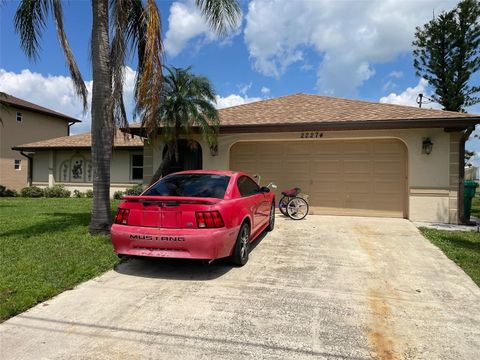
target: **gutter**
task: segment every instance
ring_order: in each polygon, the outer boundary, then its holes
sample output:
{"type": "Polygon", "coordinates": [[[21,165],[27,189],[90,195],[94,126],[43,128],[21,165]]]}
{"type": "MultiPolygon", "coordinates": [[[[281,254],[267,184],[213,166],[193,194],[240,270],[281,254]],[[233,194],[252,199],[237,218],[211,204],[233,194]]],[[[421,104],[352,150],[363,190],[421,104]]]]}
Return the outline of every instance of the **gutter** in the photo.
{"type": "Polygon", "coordinates": [[[32,186],[33,174],[33,158],[22,151],[20,151],[20,154],[28,159],[27,163],[28,163],[27,182],[28,186],[32,186]]]}
{"type": "MultiPolygon", "coordinates": [[[[399,129],[430,128],[443,128],[452,131],[460,131],[480,123],[480,117],[472,117],[439,118],[419,119],[399,119],[393,120],[389,119],[381,120],[357,120],[327,121],[309,122],[287,123],[283,122],[263,124],[250,124],[230,125],[220,124],[219,130],[219,134],[248,133],[285,132],[321,131],[370,130],[399,129]]],[[[146,137],[145,128],[141,127],[127,127],[120,130],[131,134],[146,137]]],[[[194,127],[192,133],[198,133],[200,128],[194,127]]],[[[158,134],[162,134],[162,128],[158,128],[158,134]]]]}

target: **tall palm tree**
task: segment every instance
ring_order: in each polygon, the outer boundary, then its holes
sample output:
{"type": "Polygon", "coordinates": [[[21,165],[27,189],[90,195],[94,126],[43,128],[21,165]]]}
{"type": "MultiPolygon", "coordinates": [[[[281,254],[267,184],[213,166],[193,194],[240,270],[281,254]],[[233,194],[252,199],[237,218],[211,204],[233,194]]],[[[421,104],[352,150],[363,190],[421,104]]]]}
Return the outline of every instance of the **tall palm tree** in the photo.
{"type": "Polygon", "coordinates": [[[159,107],[157,112],[160,116],[155,119],[147,118],[143,120],[143,125],[149,134],[157,133],[159,128],[161,137],[166,147],[165,154],[150,183],[156,182],[164,172],[165,168],[174,158],[178,161],[179,157],[179,148],[178,143],[181,138],[190,139],[192,133],[200,133],[211,148],[216,147],[219,122],[218,112],[214,105],[216,101],[215,94],[212,84],[206,77],[193,75],[190,67],[186,68],[165,67],[164,83],[160,95],[159,107]]]}
{"type": "MultiPolygon", "coordinates": [[[[108,234],[111,222],[109,194],[110,180],[110,167],[115,126],[128,126],[122,93],[123,87],[125,58],[130,51],[136,51],[138,58],[138,64],[135,93],[136,107],[146,121],[151,122],[158,117],[158,113],[162,80],[162,52],[160,15],[154,0],[92,0],[92,12],[91,53],[93,82],[91,111],[92,125],[92,158],[94,195],[91,220],[89,228],[91,234],[108,234]]],[[[32,60],[38,57],[39,41],[49,13],[52,12],[60,44],[63,50],[76,92],[83,102],[83,109],[87,110],[87,89],[72,53],[64,30],[61,0],[21,0],[15,16],[15,28],[20,35],[21,47],[32,60]]],[[[225,34],[239,22],[240,8],[237,0],[196,0],[196,4],[212,28],[219,34],[225,34]]]]}

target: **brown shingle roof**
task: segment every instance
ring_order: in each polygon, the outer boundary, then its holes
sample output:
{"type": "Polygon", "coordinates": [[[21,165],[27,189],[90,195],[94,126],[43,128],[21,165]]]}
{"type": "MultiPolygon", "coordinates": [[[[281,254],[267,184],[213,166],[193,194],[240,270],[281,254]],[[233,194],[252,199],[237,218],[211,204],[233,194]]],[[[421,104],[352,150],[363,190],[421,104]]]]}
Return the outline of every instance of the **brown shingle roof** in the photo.
{"type": "MultiPolygon", "coordinates": [[[[13,147],[14,150],[29,150],[66,149],[91,148],[91,133],[84,133],[81,134],[56,138],[17,146],[13,147]]],[[[129,135],[125,137],[123,132],[117,130],[117,132],[114,141],[114,148],[128,148],[143,147],[143,139],[137,136],[132,137],[129,135]]]]}
{"type": "MultiPolygon", "coordinates": [[[[332,97],[299,93],[295,94],[231,107],[219,110],[221,130],[224,133],[228,132],[273,131],[320,129],[400,128],[407,127],[460,127],[470,126],[480,122],[480,116],[455,112],[420,108],[332,97]]],[[[143,133],[139,125],[133,125],[128,131],[132,133],[143,133]]]]}
{"type": "Polygon", "coordinates": [[[81,121],[72,117],[66,115],[44,107],[38,105],[19,98],[13,96],[5,93],[5,96],[0,96],[0,102],[20,108],[53,116],[66,120],[70,122],[81,122],[81,121]]]}
{"type": "Polygon", "coordinates": [[[447,111],[428,109],[422,109],[414,107],[363,101],[300,93],[226,108],[219,110],[222,125],[243,125],[301,123],[325,122],[360,121],[391,120],[428,119],[442,119],[466,117],[479,117],[473,115],[447,111]]]}

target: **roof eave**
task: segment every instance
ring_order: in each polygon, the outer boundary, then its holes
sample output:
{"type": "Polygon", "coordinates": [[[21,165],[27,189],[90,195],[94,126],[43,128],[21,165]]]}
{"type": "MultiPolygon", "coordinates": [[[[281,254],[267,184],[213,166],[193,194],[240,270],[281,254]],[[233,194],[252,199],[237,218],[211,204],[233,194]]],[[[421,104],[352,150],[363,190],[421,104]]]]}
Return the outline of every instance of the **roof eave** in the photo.
{"type": "Polygon", "coordinates": [[[79,123],[83,121],[58,113],[53,113],[39,109],[37,109],[23,105],[9,102],[5,100],[1,102],[8,104],[10,106],[30,111],[39,113],[50,116],[59,118],[66,121],[73,123],[79,123]]]}
{"type": "MultiPolygon", "coordinates": [[[[228,125],[220,125],[220,134],[239,133],[266,132],[320,131],[364,130],[399,129],[422,128],[440,128],[457,129],[460,131],[480,123],[480,117],[458,117],[460,118],[436,119],[412,119],[390,120],[371,120],[316,122],[294,123],[258,124],[228,125]]],[[[145,136],[145,129],[141,127],[127,128],[120,129],[123,131],[134,135],[145,136]]]]}
{"type": "MultiPolygon", "coordinates": [[[[90,150],[92,146],[77,146],[73,147],[59,146],[40,147],[40,146],[35,147],[27,146],[15,146],[10,149],[17,151],[43,151],[56,150],[54,151],[63,150],[90,150]]],[[[144,145],[132,145],[130,146],[114,146],[114,149],[119,150],[132,150],[143,149],[144,145]]]]}

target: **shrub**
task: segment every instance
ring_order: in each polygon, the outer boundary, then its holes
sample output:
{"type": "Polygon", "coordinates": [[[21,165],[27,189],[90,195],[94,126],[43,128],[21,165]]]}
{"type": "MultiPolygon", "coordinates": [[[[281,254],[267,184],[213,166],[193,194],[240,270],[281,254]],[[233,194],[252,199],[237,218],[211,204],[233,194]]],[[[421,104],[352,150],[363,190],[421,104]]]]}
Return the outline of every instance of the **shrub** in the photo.
{"type": "Polygon", "coordinates": [[[73,197],[78,198],[84,198],[85,196],[86,195],[82,192],[76,189],[73,192],[73,197]]]}
{"type": "Polygon", "coordinates": [[[45,197],[52,198],[66,198],[70,197],[71,193],[68,189],[66,189],[64,185],[58,184],[52,187],[46,188],[44,192],[45,197]]]}
{"type": "Polygon", "coordinates": [[[121,198],[124,194],[124,192],[122,191],[115,191],[113,195],[113,198],[119,200],[117,199],[121,199],[121,198]]]}
{"type": "Polygon", "coordinates": [[[2,185],[0,185],[0,197],[13,197],[18,196],[17,191],[15,190],[9,189],[2,185]]]}
{"type": "Polygon", "coordinates": [[[91,189],[89,189],[85,191],[85,197],[88,198],[93,198],[93,190],[91,189]]]}
{"type": "Polygon", "coordinates": [[[137,184],[130,188],[126,189],[125,191],[125,195],[132,196],[136,196],[140,195],[143,191],[143,185],[139,184],[137,184]]]}
{"type": "Polygon", "coordinates": [[[30,186],[21,189],[20,193],[22,197],[29,197],[34,198],[43,197],[44,195],[44,190],[36,186],[30,186]]]}

